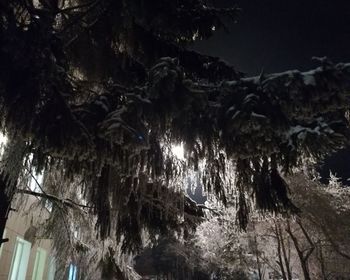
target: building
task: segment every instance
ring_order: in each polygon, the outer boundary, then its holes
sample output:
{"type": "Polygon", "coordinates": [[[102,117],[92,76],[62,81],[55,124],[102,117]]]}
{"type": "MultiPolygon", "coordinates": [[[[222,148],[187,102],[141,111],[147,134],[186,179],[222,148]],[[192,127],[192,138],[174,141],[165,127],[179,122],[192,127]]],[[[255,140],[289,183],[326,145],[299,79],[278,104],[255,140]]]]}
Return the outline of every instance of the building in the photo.
{"type": "MultiPolygon", "coordinates": [[[[53,280],[55,272],[55,261],[52,253],[50,240],[38,238],[35,234],[35,229],[32,225],[34,220],[41,215],[35,212],[41,210],[30,211],[30,206],[34,203],[37,198],[33,197],[27,197],[24,209],[18,212],[11,211],[6,226],[4,237],[9,239],[9,241],[3,244],[0,250],[0,280],[40,280],[42,279],[53,280]]],[[[49,211],[46,209],[42,209],[42,211],[49,211]]]]}
{"type": "MultiPolygon", "coordinates": [[[[18,211],[11,211],[8,218],[3,238],[7,238],[9,241],[2,244],[0,251],[0,280],[54,280],[56,268],[55,261],[50,240],[43,237],[37,236],[37,231],[35,225],[37,225],[39,220],[44,218],[50,210],[49,207],[32,207],[35,203],[39,202],[39,198],[32,196],[25,196],[17,200],[12,207],[18,207],[18,211]]],[[[28,188],[37,191],[35,185],[38,180],[42,182],[42,176],[37,176],[37,178],[29,180],[28,188]]]]}

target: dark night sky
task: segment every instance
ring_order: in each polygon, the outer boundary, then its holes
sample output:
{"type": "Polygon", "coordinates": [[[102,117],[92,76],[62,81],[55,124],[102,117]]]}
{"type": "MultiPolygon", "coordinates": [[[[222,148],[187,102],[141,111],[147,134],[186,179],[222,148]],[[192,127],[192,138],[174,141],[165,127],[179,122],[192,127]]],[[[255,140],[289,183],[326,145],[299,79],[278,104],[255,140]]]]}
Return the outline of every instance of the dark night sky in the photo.
{"type": "MultiPolygon", "coordinates": [[[[233,1],[217,0],[213,3],[219,6],[225,6],[236,4],[243,9],[236,24],[228,23],[230,32],[221,31],[209,40],[197,43],[195,49],[204,53],[220,57],[248,75],[256,75],[263,70],[267,73],[278,72],[291,69],[308,70],[318,65],[311,60],[312,56],[326,56],[335,62],[350,62],[350,0],[297,0],[293,1],[285,0],[243,0],[233,1]]],[[[327,159],[321,172],[323,177],[328,177],[329,169],[345,179],[350,177],[350,149],[337,153],[337,154],[327,159]]]]}
{"type": "Polygon", "coordinates": [[[213,1],[222,6],[227,6],[233,2],[243,9],[236,24],[228,23],[230,33],[221,30],[213,39],[197,43],[196,49],[206,53],[220,57],[234,65],[237,69],[250,74],[258,74],[263,68],[267,72],[277,72],[289,69],[305,70],[316,66],[311,60],[311,56],[327,56],[334,61],[350,61],[350,0],[297,0],[293,1],[285,0],[252,0],[224,1],[213,1]]]}

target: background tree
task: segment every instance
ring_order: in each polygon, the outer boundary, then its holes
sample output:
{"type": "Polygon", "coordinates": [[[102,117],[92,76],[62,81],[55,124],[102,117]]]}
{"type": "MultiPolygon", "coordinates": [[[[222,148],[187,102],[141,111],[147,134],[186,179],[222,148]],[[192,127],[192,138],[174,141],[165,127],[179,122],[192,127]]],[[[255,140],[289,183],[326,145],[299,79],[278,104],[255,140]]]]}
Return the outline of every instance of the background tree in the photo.
{"type": "Polygon", "coordinates": [[[248,233],[240,232],[235,222],[235,211],[232,207],[217,217],[216,215],[201,224],[197,229],[195,238],[197,247],[199,248],[202,259],[202,264],[208,272],[208,274],[213,275],[218,279],[246,279],[255,267],[257,268],[256,252],[251,249],[251,237],[248,233]]]}
{"type": "Polygon", "coordinates": [[[349,211],[349,188],[343,186],[333,177],[329,185],[323,185],[316,180],[312,180],[303,174],[299,173],[286,178],[290,189],[292,202],[301,210],[297,215],[291,216],[287,213],[280,215],[262,214],[261,211],[255,211],[245,233],[239,233],[234,217],[237,209],[233,208],[227,209],[217,217],[203,223],[197,230],[198,246],[202,249],[203,259],[209,263],[233,270],[238,268],[247,274],[253,270],[260,279],[264,279],[263,272],[270,273],[277,279],[291,280],[297,277],[304,279],[334,279],[338,277],[346,277],[350,275],[347,249],[350,243],[347,223],[349,211]]]}
{"type": "Polygon", "coordinates": [[[323,279],[331,279],[341,274],[349,275],[350,273],[347,269],[349,258],[345,252],[349,245],[349,227],[347,223],[349,212],[348,203],[349,205],[349,189],[338,181],[333,175],[328,186],[321,185],[316,181],[307,180],[304,176],[299,175],[293,179],[294,193],[294,198],[303,210],[303,216],[295,221],[299,225],[300,229],[310,245],[309,246],[313,251],[314,264],[319,268],[319,273],[323,279]],[[307,190],[308,196],[302,196],[307,190]],[[337,263],[337,268],[333,267],[337,263]]]}
{"type": "Polygon", "coordinates": [[[176,239],[160,238],[157,243],[144,250],[141,255],[137,256],[134,269],[142,275],[156,275],[165,279],[194,280],[209,280],[211,276],[206,269],[205,265],[203,265],[203,259],[199,250],[193,243],[191,239],[183,242],[176,239]]]}

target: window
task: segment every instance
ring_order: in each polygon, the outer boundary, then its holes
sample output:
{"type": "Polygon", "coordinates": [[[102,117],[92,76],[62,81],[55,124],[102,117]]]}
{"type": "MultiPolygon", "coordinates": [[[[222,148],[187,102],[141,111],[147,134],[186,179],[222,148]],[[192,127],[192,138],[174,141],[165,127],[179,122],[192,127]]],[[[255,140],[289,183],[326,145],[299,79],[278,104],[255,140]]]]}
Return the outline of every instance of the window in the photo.
{"type": "Polygon", "coordinates": [[[35,262],[34,267],[32,278],[32,280],[42,280],[44,272],[46,260],[46,251],[40,248],[38,248],[36,254],[35,262]]]}
{"type": "Polygon", "coordinates": [[[53,208],[53,203],[51,201],[47,200],[45,202],[45,207],[48,211],[49,212],[51,213],[53,208]]]}
{"type": "Polygon", "coordinates": [[[31,243],[28,242],[18,237],[17,238],[14,253],[12,259],[11,268],[8,280],[25,280],[30,253],[31,247],[31,243]]]}
{"type": "MultiPolygon", "coordinates": [[[[28,186],[30,190],[34,192],[41,193],[43,192],[42,187],[43,189],[44,175],[44,171],[43,171],[39,173],[30,173],[29,175],[30,177],[28,186]]],[[[49,200],[46,200],[45,203],[45,208],[50,212],[52,212],[53,203],[49,200]]],[[[38,197],[36,197],[40,200],[42,198],[38,197]]]]}
{"type": "MultiPolygon", "coordinates": [[[[5,245],[5,243],[2,243],[0,249],[0,260],[1,258],[3,248],[5,245]]],[[[6,235],[6,229],[4,229],[3,235],[2,239],[5,239],[6,235]]]]}
{"type": "Polygon", "coordinates": [[[81,237],[81,232],[80,227],[72,222],[70,225],[70,228],[73,233],[73,236],[74,238],[79,240],[81,237]]]}
{"type": "Polygon", "coordinates": [[[76,265],[70,264],[69,269],[69,273],[68,280],[77,280],[77,267],[76,265]]]}
{"type": "Polygon", "coordinates": [[[50,256],[49,260],[48,269],[48,280],[54,280],[56,271],[56,261],[54,257],[50,256]]]}
{"type": "Polygon", "coordinates": [[[4,152],[7,141],[7,137],[2,133],[0,131],[0,158],[1,158],[4,152]]]}
{"type": "Polygon", "coordinates": [[[42,192],[40,188],[41,185],[42,187],[43,179],[43,173],[38,173],[36,174],[32,174],[30,179],[29,186],[30,190],[34,191],[32,192],[36,192],[40,193],[42,192]]]}

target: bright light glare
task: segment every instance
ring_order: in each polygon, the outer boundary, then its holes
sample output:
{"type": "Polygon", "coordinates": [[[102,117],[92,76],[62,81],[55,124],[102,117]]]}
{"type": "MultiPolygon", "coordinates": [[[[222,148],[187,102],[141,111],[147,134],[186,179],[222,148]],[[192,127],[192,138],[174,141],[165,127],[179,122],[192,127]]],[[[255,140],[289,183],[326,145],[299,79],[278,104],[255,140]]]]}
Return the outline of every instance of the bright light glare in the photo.
{"type": "Polygon", "coordinates": [[[7,137],[3,134],[0,132],[0,145],[5,145],[7,141],[7,137]]]}
{"type": "Polygon", "coordinates": [[[5,146],[7,142],[7,137],[3,134],[0,132],[0,158],[2,157],[4,152],[5,146]]]}
{"type": "Polygon", "coordinates": [[[41,186],[43,182],[43,174],[41,173],[37,174],[32,174],[32,176],[30,182],[29,187],[32,191],[42,193],[41,186]]]}
{"type": "Polygon", "coordinates": [[[176,158],[180,160],[184,160],[184,151],[183,144],[179,144],[181,145],[172,145],[172,146],[171,150],[173,154],[176,158]]]}

